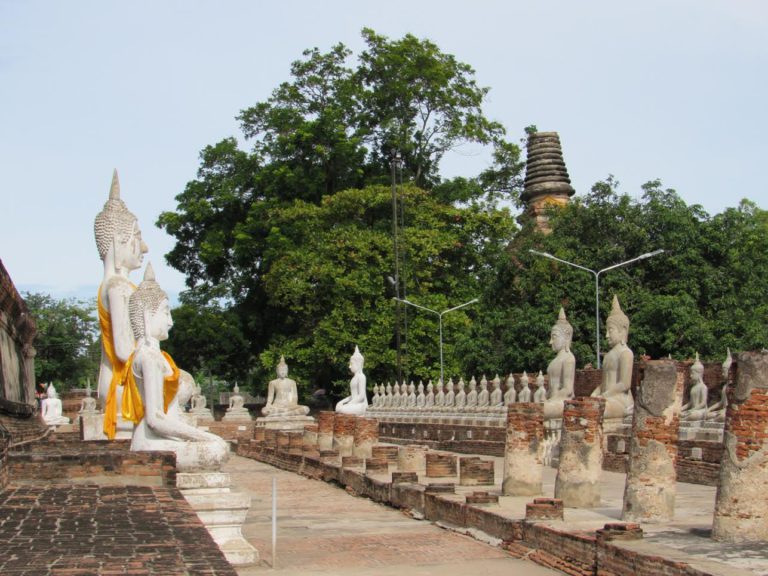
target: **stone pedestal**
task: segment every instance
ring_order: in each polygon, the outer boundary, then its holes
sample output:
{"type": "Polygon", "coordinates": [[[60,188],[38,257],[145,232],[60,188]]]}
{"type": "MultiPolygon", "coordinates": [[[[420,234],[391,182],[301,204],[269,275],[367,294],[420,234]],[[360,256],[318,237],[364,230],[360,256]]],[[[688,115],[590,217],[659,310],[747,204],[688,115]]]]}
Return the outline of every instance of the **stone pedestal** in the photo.
{"type": "Polygon", "coordinates": [[[461,457],[459,461],[459,484],[463,486],[490,485],[494,485],[495,481],[495,469],[493,460],[484,460],[478,457],[461,457]]]}
{"type": "Polygon", "coordinates": [[[103,414],[98,412],[89,412],[91,413],[82,412],[79,417],[80,425],[80,437],[82,441],[97,440],[107,440],[107,436],[103,433],[103,414]]]}
{"type": "Polygon", "coordinates": [[[515,403],[508,405],[504,468],[504,476],[502,486],[502,495],[515,496],[522,496],[539,495],[542,491],[543,469],[542,452],[544,435],[543,416],[543,405],[536,403],[515,403]]]}
{"type": "Polygon", "coordinates": [[[640,383],[634,403],[634,414],[629,453],[629,463],[625,486],[622,519],[626,521],[655,523],[669,521],[673,518],[676,489],[676,478],[677,440],[685,377],[685,372],[670,360],[647,361],[643,369],[640,383]]]}
{"type": "Polygon", "coordinates": [[[736,364],[735,385],[729,390],[724,437],[725,450],[721,464],[713,524],[713,538],[731,542],[768,542],[768,438],[768,352],[739,353],[736,364]]]}
{"type": "Polygon", "coordinates": [[[605,406],[605,399],[596,397],[581,397],[564,401],[563,423],[559,462],[554,494],[556,498],[561,499],[565,507],[584,508],[596,507],[600,505],[600,479],[602,471],[603,452],[602,447],[602,422],[605,406]]]}
{"type": "Polygon", "coordinates": [[[427,452],[425,459],[426,476],[433,478],[451,478],[456,476],[457,470],[457,459],[456,455],[449,452],[427,452]]]}
{"type": "Polygon", "coordinates": [[[268,416],[256,418],[256,428],[266,428],[280,430],[292,430],[303,431],[304,426],[314,424],[315,420],[309,416],[268,416]]]}
{"type": "Polygon", "coordinates": [[[381,458],[387,460],[388,464],[391,465],[396,466],[398,462],[399,447],[395,445],[377,445],[372,447],[372,458],[376,459],[381,458]]]}
{"type": "Polygon", "coordinates": [[[197,425],[206,425],[211,422],[215,421],[213,414],[211,410],[207,408],[202,408],[200,409],[193,409],[187,414],[195,419],[197,425]]]}
{"type": "Polygon", "coordinates": [[[378,432],[379,424],[376,418],[357,417],[355,423],[353,446],[353,455],[362,458],[372,458],[372,447],[378,442],[378,432]]]}
{"type": "Polygon", "coordinates": [[[333,439],[334,425],[336,413],[332,411],[320,411],[317,419],[318,431],[318,451],[331,450],[333,447],[333,439]]]}
{"type": "Polygon", "coordinates": [[[317,452],[318,436],[318,426],[315,424],[308,424],[304,426],[303,437],[303,448],[304,452],[317,452]]]}
{"type": "Polygon", "coordinates": [[[250,496],[230,491],[230,474],[218,472],[201,472],[199,473],[177,473],[177,486],[205,526],[229,562],[234,565],[243,565],[255,563],[259,558],[258,551],[243,538],[241,528],[250,505],[250,496]]]}
{"type": "Polygon", "coordinates": [[[354,415],[337,413],[335,417],[333,429],[333,449],[339,452],[340,456],[351,456],[353,452],[354,434],[356,423],[358,417],[354,415]]]}
{"type": "Polygon", "coordinates": [[[222,420],[226,422],[248,422],[252,421],[252,417],[246,408],[232,408],[227,410],[222,420]]]}

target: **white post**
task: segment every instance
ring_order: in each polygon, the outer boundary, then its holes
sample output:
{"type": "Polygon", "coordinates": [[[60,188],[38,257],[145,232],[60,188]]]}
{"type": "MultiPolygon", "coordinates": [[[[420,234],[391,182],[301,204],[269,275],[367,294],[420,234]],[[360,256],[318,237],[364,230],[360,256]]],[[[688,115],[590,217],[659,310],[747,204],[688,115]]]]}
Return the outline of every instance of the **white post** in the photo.
{"type": "Polygon", "coordinates": [[[276,549],[277,527],[277,505],[276,482],[276,477],[273,477],[272,486],[272,568],[275,569],[276,565],[276,549]]]}

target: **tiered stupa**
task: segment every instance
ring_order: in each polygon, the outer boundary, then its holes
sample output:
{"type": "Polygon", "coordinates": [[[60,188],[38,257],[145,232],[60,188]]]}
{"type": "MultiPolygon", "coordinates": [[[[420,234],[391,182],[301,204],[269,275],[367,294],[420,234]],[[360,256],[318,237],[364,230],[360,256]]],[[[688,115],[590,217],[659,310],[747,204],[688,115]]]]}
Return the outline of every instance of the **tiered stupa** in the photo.
{"type": "Polygon", "coordinates": [[[575,191],[571,183],[563,157],[559,136],[557,132],[534,132],[529,135],[527,145],[527,161],[524,188],[521,198],[526,205],[526,215],[534,219],[538,228],[544,231],[548,231],[548,225],[546,211],[551,205],[562,206],[568,203],[570,196],[574,195],[575,191]]]}

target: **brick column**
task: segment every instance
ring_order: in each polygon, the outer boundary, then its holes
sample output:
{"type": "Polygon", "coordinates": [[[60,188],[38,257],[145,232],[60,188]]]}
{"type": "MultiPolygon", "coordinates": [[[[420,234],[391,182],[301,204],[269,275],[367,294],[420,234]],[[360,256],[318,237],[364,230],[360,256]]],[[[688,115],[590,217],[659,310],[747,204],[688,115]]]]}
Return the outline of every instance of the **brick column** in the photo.
{"type": "Polygon", "coordinates": [[[308,452],[317,451],[318,435],[318,426],[315,424],[309,424],[304,426],[303,437],[303,447],[305,452],[310,451],[308,452]]]}
{"type": "Polygon", "coordinates": [[[504,467],[504,474],[502,486],[502,495],[517,496],[539,495],[542,491],[543,468],[542,451],[544,435],[543,418],[543,404],[533,403],[514,403],[507,406],[507,420],[504,467]]]}
{"type": "Polygon", "coordinates": [[[492,485],[495,483],[494,460],[484,460],[478,457],[461,457],[459,463],[459,483],[461,486],[492,485]]]}
{"type": "Polygon", "coordinates": [[[729,391],[724,434],[724,453],[721,463],[712,534],[714,539],[733,542],[768,542],[768,447],[768,352],[748,352],[739,354],[736,361],[735,384],[729,391]]]}
{"type": "Polygon", "coordinates": [[[356,417],[353,444],[353,455],[362,458],[372,458],[372,447],[378,442],[378,430],[379,426],[377,418],[356,417]]]}
{"type": "Polygon", "coordinates": [[[600,506],[600,479],[602,471],[603,452],[602,447],[602,424],[605,405],[605,398],[579,397],[564,402],[559,462],[554,494],[555,498],[562,499],[564,507],[587,508],[600,506]]]}
{"type": "Polygon", "coordinates": [[[263,427],[256,427],[255,429],[254,427],[253,438],[254,442],[259,443],[263,443],[265,440],[265,430],[267,430],[263,427]]]}
{"type": "Polygon", "coordinates": [[[373,447],[372,448],[372,457],[376,459],[381,458],[386,459],[388,463],[394,466],[398,464],[399,447],[395,445],[378,445],[373,447]]]}
{"type": "Polygon", "coordinates": [[[448,452],[427,452],[426,457],[425,468],[427,477],[437,478],[441,477],[446,478],[456,476],[457,468],[457,459],[456,455],[448,452]]]}
{"type": "Polygon", "coordinates": [[[333,434],[336,412],[328,411],[322,411],[318,413],[317,421],[318,431],[318,450],[331,450],[333,446],[333,434]]]}
{"type": "Polygon", "coordinates": [[[406,446],[400,446],[398,454],[398,470],[402,472],[406,472],[425,473],[426,469],[426,454],[428,450],[428,446],[418,445],[410,445],[406,446]]]}
{"type": "Polygon", "coordinates": [[[337,413],[335,416],[333,430],[333,449],[339,452],[339,456],[351,456],[353,451],[354,434],[357,416],[348,414],[343,414],[337,413]]]}
{"type": "Polygon", "coordinates": [[[648,361],[642,370],[640,382],[634,403],[634,413],[629,451],[629,461],[625,487],[622,518],[626,521],[643,522],[662,522],[671,520],[673,516],[676,491],[676,474],[677,444],[680,409],[682,405],[685,371],[670,360],[648,361]]]}

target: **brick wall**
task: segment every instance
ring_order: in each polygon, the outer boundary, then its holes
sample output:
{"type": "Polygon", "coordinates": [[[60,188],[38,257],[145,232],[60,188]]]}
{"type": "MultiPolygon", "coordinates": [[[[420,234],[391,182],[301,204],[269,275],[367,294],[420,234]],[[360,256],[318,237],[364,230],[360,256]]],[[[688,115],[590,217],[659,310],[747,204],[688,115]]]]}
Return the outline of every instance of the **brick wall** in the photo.
{"type": "Polygon", "coordinates": [[[10,442],[10,435],[0,423],[0,490],[4,489],[7,485],[9,481],[8,453],[10,442]]]}
{"type": "Polygon", "coordinates": [[[238,442],[239,441],[252,438],[254,434],[255,421],[230,422],[220,421],[214,421],[205,424],[209,432],[215,434],[228,441],[238,442]]]}

